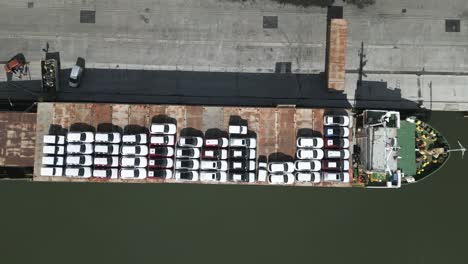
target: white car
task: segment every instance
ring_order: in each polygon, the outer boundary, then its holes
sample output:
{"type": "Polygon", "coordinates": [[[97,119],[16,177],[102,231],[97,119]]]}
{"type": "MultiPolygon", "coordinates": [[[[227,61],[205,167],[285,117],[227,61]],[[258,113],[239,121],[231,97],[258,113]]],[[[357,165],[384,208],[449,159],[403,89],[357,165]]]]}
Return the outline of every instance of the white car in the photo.
{"type": "Polygon", "coordinates": [[[127,157],[125,156],[121,158],[120,165],[122,167],[132,167],[143,168],[148,166],[148,162],[146,157],[127,157]]]}
{"type": "Polygon", "coordinates": [[[325,150],[325,157],[328,159],[349,159],[350,155],[350,151],[347,149],[343,149],[339,150],[325,150]]]}
{"type": "Polygon", "coordinates": [[[203,158],[224,159],[222,160],[227,159],[228,153],[226,149],[204,149],[202,155],[203,158]]]}
{"type": "Polygon", "coordinates": [[[229,143],[231,147],[242,147],[255,148],[256,146],[256,139],[254,138],[231,138],[229,143]]]}
{"type": "Polygon", "coordinates": [[[68,155],[66,159],[66,164],[69,165],[70,165],[91,166],[93,163],[93,159],[91,155],[68,155]]]}
{"type": "Polygon", "coordinates": [[[147,135],[143,133],[140,134],[124,135],[123,134],[122,141],[125,144],[147,144],[147,135]]]}
{"type": "Polygon", "coordinates": [[[319,160],[323,159],[324,155],[324,151],[321,149],[299,149],[296,151],[296,155],[298,159],[315,159],[319,160]]]}
{"type": "Polygon", "coordinates": [[[317,160],[297,160],[295,163],[295,169],[298,171],[320,171],[321,169],[321,162],[317,160]]]}
{"type": "Polygon", "coordinates": [[[93,172],[93,177],[102,178],[118,179],[118,169],[116,168],[109,168],[105,169],[94,169],[93,172]]]}
{"type": "Polygon", "coordinates": [[[175,134],[177,129],[176,130],[176,125],[174,124],[169,123],[165,124],[153,123],[150,128],[150,133],[153,134],[175,134]]]}
{"type": "Polygon", "coordinates": [[[203,160],[202,159],[200,168],[203,170],[214,170],[227,171],[227,167],[228,167],[227,161],[223,160],[219,161],[205,160],[203,160]]]}
{"type": "Polygon", "coordinates": [[[319,183],[321,180],[320,173],[318,172],[296,172],[295,175],[296,181],[299,182],[308,182],[319,183]]]}
{"type": "Polygon", "coordinates": [[[324,118],[324,126],[349,126],[350,124],[350,119],[348,116],[342,115],[333,115],[335,116],[329,115],[325,115],[324,118]]]}
{"type": "Polygon", "coordinates": [[[233,170],[244,170],[253,171],[256,169],[256,165],[255,161],[251,160],[231,160],[230,165],[230,169],[233,170]]]}
{"type": "Polygon", "coordinates": [[[297,147],[300,148],[321,148],[324,146],[324,142],[322,138],[318,137],[299,137],[297,140],[297,147]]]}
{"type": "Polygon", "coordinates": [[[54,166],[52,165],[59,166],[63,166],[64,164],[64,158],[60,156],[43,156],[42,159],[42,164],[45,165],[49,165],[54,166]]]}
{"type": "Polygon", "coordinates": [[[229,153],[231,158],[240,158],[255,159],[256,157],[256,150],[254,149],[233,148],[232,148],[231,148],[229,153]]]}
{"type": "Polygon", "coordinates": [[[345,172],[322,172],[322,176],[324,181],[331,182],[343,182],[347,183],[350,182],[350,178],[349,173],[345,172]]]}
{"type": "Polygon", "coordinates": [[[198,181],[199,179],[199,173],[196,171],[176,171],[175,175],[175,179],[177,180],[186,181],[198,181]]]}
{"type": "Polygon", "coordinates": [[[173,135],[160,135],[156,136],[152,135],[150,139],[150,144],[155,145],[166,145],[171,146],[175,144],[175,136],[173,135]]]}
{"type": "Polygon", "coordinates": [[[84,144],[68,144],[66,150],[67,154],[92,154],[93,152],[93,148],[92,144],[86,143],[84,144]]]}
{"type": "Polygon", "coordinates": [[[247,126],[239,125],[229,125],[229,134],[240,134],[244,135],[247,134],[248,131],[247,126]]]}
{"type": "Polygon", "coordinates": [[[59,155],[64,155],[64,150],[65,150],[64,146],[48,145],[44,145],[43,148],[43,152],[44,154],[59,155]]]}
{"type": "Polygon", "coordinates": [[[96,154],[115,155],[119,155],[120,147],[120,145],[119,144],[115,144],[107,145],[101,144],[103,145],[95,145],[94,147],[94,151],[96,154]]]}
{"type": "Polygon", "coordinates": [[[149,155],[152,156],[168,157],[172,157],[174,154],[174,148],[172,147],[168,147],[160,146],[158,147],[150,148],[149,151],[149,155]]]}
{"type": "Polygon", "coordinates": [[[65,144],[65,136],[59,135],[44,135],[43,139],[43,143],[46,144],[52,144],[61,145],[65,144]]]}
{"type": "Polygon", "coordinates": [[[94,141],[94,133],[90,132],[68,132],[67,137],[67,142],[76,142],[89,143],[93,143],[94,141]]]}
{"type": "Polygon", "coordinates": [[[116,156],[109,156],[105,157],[95,157],[94,160],[94,164],[95,166],[112,167],[118,167],[119,165],[119,158],[116,156]]]}
{"type": "Polygon", "coordinates": [[[202,171],[200,174],[200,180],[203,181],[210,181],[223,182],[227,182],[227,173],[223,171],[202,171]]]}
{"type": "Polygon", "coordinates": [[[232,173],[230,176],[230,180],[234,182],[245,182],[254,183],[256,179],[255,178],[255,173],[251,172],[244,172],[242,173],[232,173]]]}
{"type": "Polygon", "coordinates": [[[148,155],[148,146],[144,145],[123,145],[121,148],[121,154],[124,155],[131,155],[144,156],[148,155]]]}
{"type": "Polygon", "coordinates": [[[271,173],[283,172],[290,173],[294,172],[294,164],[291,162],[270,162],[268,165],[268,171],[271,173]]]}
{"type": "Polygon", "coordinates": [[[91,168],[87,167],[78,167],[74,168],[66,168],[65,172],[65,176],[69,177],[73,177],[90,178],[92,175],[91,168]]]}
{"type": "Polygon", "coordinates": [[[96,133],[95,136],[95,142],[98,143],[112,143],[116,144],[121,142],[121,134],[117,132],[113,132],[109,133],[96,133]]]}
{"type": "Polygon", "coordinates": [[[292,174],[288,173],[289,174],[270,174],[268,177],[268,183],[271,184],[293,184],[294,182],[294,177],[292,174]]]}
{"type": "Polygon", "coordinates": [[[155,169],[157,170],[152,170],[148,171],[148,177],[155,177],[163,179],[171,179],[173,176],[173,171],[170,169],[155,169]]]}
{"type": "Polygon", "coordinates": [[[258,171],[258,181],[263,182],[267,181],[268,172],[267,169],[263,168],[259,168],[258,171]]]}
{"type": "Polygon", "coordinates": [[[201,147],[203,144],[203,139],[200,137],[180,137],[178,142],[178,146],[183,147],[201,147]]]}
{"type": "Polygon", "coordinates": [[[217,147],[226,148],[228,145],[228,139],[223,137],[224,138],[212,139],[205,139],[205,146],[208,147],[217,147]]]}
{"type": "Polygon", "coordinates": [[[175,168],[178,169],[179,169],[198,170],[200,167],[200,162],[196,159],[177,159],[176,162],[175,168]]]}
{"type": "Polygon", "coordinates": [[[178,148],[176,152],[176,157],[179,158],[199,158],[200,156],[200,149],[196,148],[178,148]]]}
{"type": "Polygon", "coordinates": [[[41,170],[41,176],[63,176],[63,169],[60,167],[42,167],[41,170]]]}
{"type": "Polygon", "coordinates": [[[323,170],[330,171],[348,171],[350,166],[350,164],[348,160],[338,160],[334,159],[336,160],[323,160],[322,163],[323,170]]]}
{"type": "Polygon", "coordinates": [[[147,176],[147,169],[145,168],[122,168],[120,171],[120,178],[125,179],[145,179],[147,176]]]}

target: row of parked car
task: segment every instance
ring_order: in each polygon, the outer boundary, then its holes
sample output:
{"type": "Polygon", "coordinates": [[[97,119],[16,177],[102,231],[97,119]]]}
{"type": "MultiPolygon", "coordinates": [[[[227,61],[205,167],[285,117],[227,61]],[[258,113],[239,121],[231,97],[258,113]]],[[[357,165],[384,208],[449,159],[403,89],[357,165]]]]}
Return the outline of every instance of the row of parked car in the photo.
{"type": "Polygon", "coordinates": [[[350,144],[348,137],[350,132],[348,127],[351,125],[350,118],[344,115],[324,115],[324,138],[320,137],[298,137],[296,141],[296,162],[272,162],[262,165],[259,164],[259,169],[258,173],[259,177],[272,184],[291,184],[295,182],[308,182],[317,183],[322,181],[333,182],[350,182],[349,176],[350,162],[349,164],[350,153],[348,149],[350,144]]]}

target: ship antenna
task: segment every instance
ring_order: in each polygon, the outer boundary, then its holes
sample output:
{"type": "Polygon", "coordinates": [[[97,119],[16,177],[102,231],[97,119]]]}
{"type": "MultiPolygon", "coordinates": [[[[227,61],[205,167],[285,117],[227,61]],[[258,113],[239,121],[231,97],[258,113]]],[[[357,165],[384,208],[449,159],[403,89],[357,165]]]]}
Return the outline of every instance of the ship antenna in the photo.
{"type": "Polygon", "coordinates": [[[451,149],[446,152],[461,152],[462,154],[462,159],[463,159],[465,151],[466,151],[466,148],[459,142],[461,141],[457,141],[459,146],[459,148],[457,149],[451,149]]]}

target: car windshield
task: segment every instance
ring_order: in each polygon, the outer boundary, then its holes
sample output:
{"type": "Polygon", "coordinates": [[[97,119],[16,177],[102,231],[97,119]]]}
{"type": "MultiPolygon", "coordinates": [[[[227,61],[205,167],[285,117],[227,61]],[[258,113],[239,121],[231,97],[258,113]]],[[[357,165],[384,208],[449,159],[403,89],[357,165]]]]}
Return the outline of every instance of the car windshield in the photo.
{"type": "Polygon", "coordinates": [[[108,177],[112,176],[112,170],[108,169],[110,170],[106,170],[106,176],[108,177]]]}
{"type": "Polygon", "coordinates": [[[193,155],[192,152],[193,154],[193,150],[189,149],[184,149],[181,151],[183,156],[189,156],[193,155]]]}
{"type": "Polygon", "coordinates": [[[81,141],[85,141],[86,139],[86,134],[85,133],[81,133],[80,135],[80,139],[81,141]]]}
{"type": "Polygon", "coordinates": [[[135,178],[139,177],[140,171],[138,170],[134,170],[134,176],[135,178]]]}
{"type": "Polygon", "coordinates": [[[182,167],[192,167],[192,161],[182,161],[181,164],[182,167]]]}
{"type": "Polygon", "coordinates": [[[155,153],[160,154],[166,154],[166,152],[167,152],[165,148],[156,148],[155,153]]]}
{"type": "Polygon", "coordinates": [[[192,173],[190,172],[181,172],[180,177],[182,179],[192,179],[192,173]]]}
{"type": "Polygon", "coordinates": [[[134,161],[134,162],[136,166],[140,165],[140,159],[139,158],[135,158],[134,161]]]}
{"type": "Polygon", "coordinates": [[[215,176],[213,178],[219,181],[221,178],[221,174],[220,173],[216,173],[212,176],[215,176]]]}
{"type": "Polygon", "coordinates": [[[112,157],[107,157],[107,164],[112,164],[112,159],[113,161],[112,157]]]}
{"type": "Polygon", "coordinates": [[[342,123],[342,117],[333,117],[333,123],[342,123]]]}
{"type": "Polygon", "coordinates": [[[135,138],[136,141],[139,142],[141,141],[141,136],[140,135],[136,135],[135,138]]]}
{"type": "Polygon", "coordinates": [[[113,141],[114,139],[114,135],[112,134],[108,134],[108,139],[109,141],[113,141]]]}
{"type": "Polygon", "coordinates": [[[69,81],[73,83],[77,83],[78,81],[78,80],[72,77],[71,78],[70,76],[69,81]]]}
{"type": "Polygon", "coordinates": [[[165,133],[168,133],[169,131],[169,125],[164,125],[164,128],[163,129],[165,133]]]}
{"type": "Polygon", "coordinates": [[[78,171],[78,176],[84,176],[84,168],[79,168],[78,171]]]}
{"type": "Polygon", "coordinates": [[[140,146],[136,146],[135,149],[135,153],[140,153],[141,151],[141,147],[140,146]]]}
{"type": "Polygon", "coordinates": [[[80,156],[79,161],[80,164],[84,164],[85,162],[85,157],[84,156],[80,156]]]}
{"type": "Polygon", "coordinates": [[[196,144],[196,140],[193,138],[186,138],[185,140],[185,144],[195,145],[196,144]]]}
{"type": "Polygon", "coordinates": [[[86,150],[86,146],[84,145],[80,145],[80,152],[85,152],[86,150]]]}

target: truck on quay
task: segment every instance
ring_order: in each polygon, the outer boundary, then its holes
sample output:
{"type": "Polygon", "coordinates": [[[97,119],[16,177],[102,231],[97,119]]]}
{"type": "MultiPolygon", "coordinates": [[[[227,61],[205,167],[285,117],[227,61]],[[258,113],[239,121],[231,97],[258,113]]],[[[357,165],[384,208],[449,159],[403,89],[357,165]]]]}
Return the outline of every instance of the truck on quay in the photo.
{"type": "Polygon", "coordinates": [[[60,60],[58,52],[49,53],[48,51],[44,60],[41,60],[41,80],[42,88],[44,92],[54,92],[59,91],[60,75],[60,60]]]}

